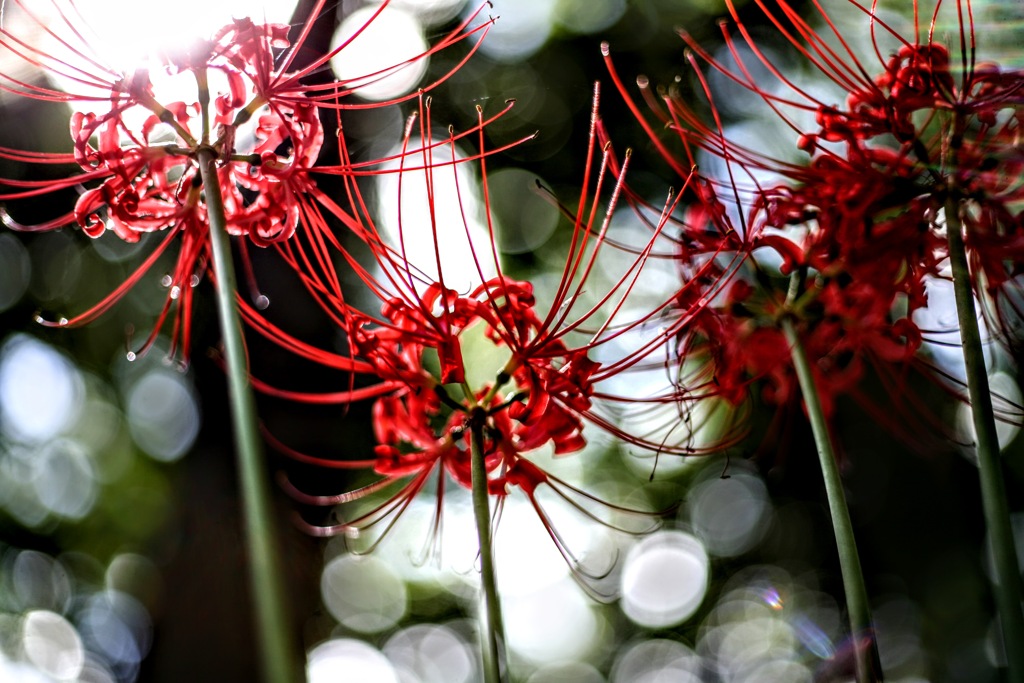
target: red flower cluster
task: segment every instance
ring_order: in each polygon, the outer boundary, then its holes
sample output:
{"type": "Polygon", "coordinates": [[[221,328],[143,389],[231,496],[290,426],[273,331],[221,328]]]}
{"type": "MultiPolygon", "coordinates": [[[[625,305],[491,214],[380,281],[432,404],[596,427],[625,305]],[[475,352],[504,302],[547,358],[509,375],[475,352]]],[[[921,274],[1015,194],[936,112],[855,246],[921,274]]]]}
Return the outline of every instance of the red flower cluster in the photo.
{"type": "MultiPolygon", "coordinates": [[[[548,473],[535,463],[530,453],[548,446],[557,456],[580,450],[586,444],[585,423],[589,422],[634,445],[667,453],[693,453],[685,444],[664,443],[622,430],[597,403],[644,402],[600,389],[602,381],[643,366],[652,353],[661,350],[703,303],[663,324],[659,319],[675,298],[671,295],[639,312],[627,308],[627,298],[637,283],[650,276],[651,255],[665,240],[662,220],[645,244],[627,249],[609,238],[608,231],[629,159],[618,163],[609,144],[597,152],[600,128],[595,97],[590,153],[579,206],[572,214],[573,234],[563,271],[549,302],[541,309],[532,284],[503,275],[497,252],[473,253],[471,268],[483,280],[466,294],[447,287],[445,268],[429,276],[406,259],[402,235],[394,245],[366,214],[355,231],[366,237],[378,270],[357,270],[382,303],[380,316],[363,313],[343,298],[337,277],[324,277],[311,286],[331,316],[339,321],[347,334],[351,357],[313,351],[293,340],[296,352],[336,367],[375,377],[378,384],[330,394],[304,394],[258,385],[266,393],[311,402],[346,402],[373,397],[373,425],[378,444],[372,466],[381,479],[363,488],[333,496],[309,496],[291,488],[298,500],[317,505],[345,504],[390,490],[373,510],[329,527],[311,527],[314,533],[370,534],[372,548],[383,537],[432,476],[437,475],[438,515],[446,476],[467,489],[473,485],[470,466],[475,438],[484,456],[488,491],[500,501],[517,489],[530,501],[560,551],[580,578],[585,578],[534,493],[543,484],[586,517],[612,525],[587,505],[599,505],[609,512],[652,515],[603,502],[548,473]],[[627,258],[621,278],[597,299],[584,297],[585,286],[602,267],[606,250],[627,258]],[[480,356],[465,357],[467,343],[492,349],[482,356],[498,358],[490,378],[469,366],[483,362],[480,356]],[[619,174],[603,211],[598,207],[613,167],[619,174]]],[[[427,187],[436,188],[442,173],[455,169],[454,132],[446,143],[453,151],[446,161],[426,158],[440,147],[422,139],[423,164],[393,171],[408,176],[423,173],[427,187]]],[[[430,216],[434,254],[456,239],[474,243],[468,227],[446,232],[435,218],[437,197],[430,195],[422,215],[430,216]]],[[[372,462],[314,458],[281,446],[281,450],[304,462],[330,467],[361,468],[372,462]]],[[[481,113],[478,157],[487,198],[486,157],[481,113]]],[[[485,214],[492,244],[495,230],[485,200],[485,214]]],[[[645,399],[658,404],[675,397],[651,396],[645,399]]],[[[470,222],[459,194],[464,227],[470,222]]],[[[423,108],[421,119],[429,122],[429,107],[423,108]]],[[[412,126],[406,130],[406,150],[412,126]]]]}
{"type": "MultiPolygon", "coordinates": [[[[683,160],[648,122],[606,57],[614,81],[662,156],[680,173],[707,154],[724,162],[729,178],[702,184],[688,232],[715,236],[714,251],[732,250],[744,261],[729,292],[701,313],[679,342],[681,363],[703,356],[711,363],[688,378],[692,383],[702,377],[732,402],[744,401],[749,384],[765,380],[764,400],[781,405],[797,395],[789,348],[778,321],[792,319],[812,363],[826,412],[831,413],[837,395],[854,394],[867,365],[898,386],[927,334],[912,321],[914,311],[927,305],[926,279],[944,277],[948,253],[945,229],[963,228],[978,295],[994,335],[1009,343],[1022,320],[1019,291],[1024,240],[1019,134],[1024,112],[1024,73],[975,62],[974,26],[965,0],[954,3],[960,25],[960,58],[933,38],[938,4],[926,35],[920,29],[914,2],[915,39],[908,40],[878,18],[873,9],[849,0],[851,7],[864,13],[879,63],[876,69],[860,60],[831,17],[816,4],[819,21],[839,44],[836,48],[785,0],[758,3],[767,22],[823,77],[847,94],[843,106],[825,102],[791,79],[758,46],[732,3],[728,3],[739,37],[721,24],[732,66],[722,62],[683,32],[689,59],[712,103],[716,125],[708,127],[681,94],[669,91],[656,98],[644,78],[638,81],[647,106],[683,144],[683,160]],[[796,147],[813,156],[806,166],[778,159],[729,139],[697,60],[764,101],[797,136],[796,147]],[[818,128],[805,132],[791,113],[814,112],[818,128]],[[894,55],[883,59],[878,33],[898,42],[894,55]],[[752,180],[750,188],[741,187],[739,177],[752,180]],[[763,186],[761,177],[783,178],[763,186]]],[[[707,249],[680,249],[680,259],[691,269],[706,258],[707,249]]],[[[877,414],[883,413],[867,401],[862,404],[877,414]]],[[[719,276],[736,266],[718,266],[719,276]]]]}
{"type": "MultiPolygon", "coordinates": [[[[328,229],[313,200],[325,199],[326,210],[344,221],[348,215],[317,191],[311,173],[348,173],[347,166],[317,163],[324,140],[322,111],[350,107],[342,100],[352,92],[345,82],[307,83],[344,45],[302,66],[296,60],[326,3],[319,0],[292,42],[290,25],[257,23],[238,18],[208,40],[128,74],[103,66],[74,22],[80,18],[71,6],[59,15],[62,25],[49,25],[22,2],[13,3],[29,22],[56,41],[52,52],[0,27],[0,44],[27,63],[70,82],[77,92],[65,92],[0,73],[0,89],[37,100],[76,104],[85,111],[74,112],[70,124],[73,152],[65,154],[0,149],[0,157],[25,164],[77,164],[82,170],[59,180],[0,179],[0,185],[11,189],[0,194],[0,201],[13,201],[85,186],[72,211],[39,225],[21,225],[4,209],[4,224],[15,230],[44,232],[75,222],[92,238],[110,230],[126,242],[137,242],[144,233],[162,232],[162,243],[121,286],[86,312],[50,325],[86,324],[111,307],[144,276],[173,242],[180,240],[177,263],[165,282],[169,289],[167,301],[140,353],[151,346],[176,301],[178,305],[172,337],[172,356],[180,343],[183,360],[188,360],[192,291],[209,268],[207,206],[198,164],[200,149],[215,152],[227,232],[262,247],[291,239],[302,225],[308,230],[328,229]],[[162,85],[169,79],[193,84],[195,99],[162,101],[162,85]],[[75,63],[64,62],[63,54],[74,55],[75,63]]],[[[472,34],[468,20],[444,40],[445,47],[472,34]]],[[[402,98],[374,105],[386,106],[402,98]]]]}

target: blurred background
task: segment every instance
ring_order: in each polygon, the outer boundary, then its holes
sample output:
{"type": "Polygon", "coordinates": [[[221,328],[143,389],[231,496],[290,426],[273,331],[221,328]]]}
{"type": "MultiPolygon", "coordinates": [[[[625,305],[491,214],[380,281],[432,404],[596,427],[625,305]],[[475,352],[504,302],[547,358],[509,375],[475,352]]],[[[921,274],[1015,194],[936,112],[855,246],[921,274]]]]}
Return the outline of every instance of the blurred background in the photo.
{"type": "MultiPolygon", "coordinates": [[[[122,283],[152,246],[125,244],[111,234],[92,240],[70,228],[39,234],[0,232],[0,680],[108,682],[257,679],[224,378],[215,357],[219,337],[209,282],[197,283],[192,361],[187,370],[167,361],[167,341],[133,361],[127,352],[148,332],[167,293],[159,265],[97,322],[75,330],[45,329],[34,321],[83,311],[122,283]]],[[[576,583],[525,500],[509,499],[497,535],[497,562],[516,680],[529,683],[842,681],[844,654],[849,652],[837,562],[812,437],[798,410],[782,417],[783,429],[771,429],[776,409],[756,405],[750,438],[725,454],[683,459],[652,460],[594,432],[585,450],[564,458],[536,457],[558,476],[589,491],[651,509],[683,501],[658,532],[642,537],[611,533],[563,510],[552,513],[576,554],[613,568],[603,583],[621,597],[597,603],[576,583]]],[[[634,149],[630,184],[657,205],[679,184],[611,87],[599,45],[608,41],[619,74],[689,91],[696,85],[674,27],[682,27],[713,52],[724,54],[717,20],[727,13],[721,0],[497,0],[480,15],[497,19],[477,54],[433,92],[433,123],[464,130],[514,97],[515,108],[485,133],[492,148],[538,131],[537,138],[488,160],[488,179],[506,272],[544,287],[558,268],[572,226],[536,188],[537,180],[568,205],[576,201],[583,172],[594,80],[603,82],[601,114],[617,150],[634,149]]],[[[889,435],[852,401],[843,401],[837,422],[847,489],[888,681],[981,683],[1001,681],[976,469],[969,451],[924,433],[917,448],[889,435]]],[[[479,679],[473,631],[475,551],[467,492],[448,487],[440,557],[422,562],[433,497],[416,502],[377,551],[364,557],[348,553],[343,539],[315,539],[298,530],[292,518],[329,524],[331,511],[299,507],[275,484],[294,626],[308,654],[310,682],[470,683],[479,679]]],[[[419,53],[479,7],[474,0],[399,0],[332,65],[338,78],[361,74],[419,53]]],[[[309,406],[260,397],[264,428],[292,448],[322,456],[373,457],[368,407],[309,406]]],[[[196,12],[176,2],[164,18],[125,1],[76,3],[116,44],[184,28],[209,32],[240,11],[229,3],[205,2],[196,12]]],[[[329,348],[341,342],[297,279],[269,253],[250,248],[265,316],[308,341],[329,348]]],[[[1,94],[0,146],[65,151],[68,110],[1,94]]],[[[792,137],[720,79],[711,81],[730,133],[782,158],[801,159],[792,137]]],[[[344,129],[356,159],[380,158],[400,141],[409,104],[344,113],[344,129]]],[[[1024,12],[1016,0],[977,0],[973,5],[983,49],[1006,65],[1023,66],[1019,40],[1024,12]]],[[[248,341],[255,373],[271,383],[312,391],[338,390],[340,380],[253,335],[248,341]]],[[[445,75],[472,47],[465,42],[433,56],[423,67],[359,93],[367,102],[394,97],[445,75]]],[[[295,463],[268,448],[269,478],[283,472],[298,489],[321,495],[350,490],[363,480],[295,463]]],[[[310,44],[325,50],[364,23],[373,4],[344,0],[317,24],[310,44]]],[[[1024,511],[1024,443],[1009,426],[1002,435],[1011,509],[1024,511]]],[[[737,3],[762,48],[811,79],[754,8],[737,3]]],[[[964,409],[922,378],[914,398],[943,423],[960,424],[964,409]]],[[[395,177],[382,176],[363,183],[385,229],[395,217],[395,177]]],[[[994,352],[991,364],[1002,395],[1020,404],[1016,358],[994,352]]],[[[71,188],[61,209],[50,199],[8,207],[23,224],[70,209],[77,192],[71,188]]],[[[829,4],[851,41],[859,40],[862,15],[841,0],[829,4]]],[[[311,2],[265,6],[270,21],[304,21],[311,2]]],[[[937,282],[928,314],[949,325],[948,295],[937,282]]],[[[619,209],[615,229],[625,236],[643,229],[627,209],[619,209]]],[[[928,353],[956,375],[956,355],[935,345],[928,353]]],[[[0,176],[19,179],[39,171],[0,161],[0,176]]],[[[1018,548],[1024,548],[1024,514],[1017,512],[1018,548]]],[[[466,188],[480,182],[478,171],[467,166],[466,188]]],[[[880,403],[895,401],[869,379],[880,403]]],[[[906,25],[893,4],[887,15],[906,25]]]]}

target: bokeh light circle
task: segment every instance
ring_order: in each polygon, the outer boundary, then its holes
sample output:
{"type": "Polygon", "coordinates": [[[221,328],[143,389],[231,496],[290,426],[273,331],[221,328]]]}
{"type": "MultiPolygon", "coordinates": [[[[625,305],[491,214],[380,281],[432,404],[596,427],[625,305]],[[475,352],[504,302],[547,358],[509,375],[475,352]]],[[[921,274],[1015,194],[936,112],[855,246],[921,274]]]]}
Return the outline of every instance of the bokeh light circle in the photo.
{"type": "Polygon", "coordinates": [[[55,439],[39,449],[33,463],[32,486],[40,503],[53,513],[67,519],[82,519],[92,510],[98,495],[98,486],[89,455],[78,442],[67,439],[55,439]]]}
{"type": "Polygon", "coordinates": [[[403,675],[415,676],[418,683],[474,683],[477,675],[474,653],[464,639],[451,629],[444,626],[425,624],[418,624],[402,630],[393,635],[383,647],[384,654],[403,675]]]}
{"type": "Polygon", "coordinates": [[[496,238],[499,251],[508,254],[522,254],[537,250],[552,236],[560,217],[557,207],[539,195],[535,188],[539,180],[536,175],[520,168],[507,168],[489,175],[487,179],[491,210],[497,223],[496,238]]]}
{"type": "Polygon", "coordinates": [[[99,655],[115,674],[126,678],[134,676],[150,647],[152,636],[152,624],[148,613],[142,605],[132,597],[119,591],[107,590],[89,597],[77,614],[80,633],[89,650],[99,655]]]}
{"type": "Polygon", "coordinates": [[[162,579],[160,570],[152,560],[145,556],[133,553],[123,553],[112,558],[104,574],[104,584],[108,590],[117,591],[135,596],[143,603],[148,605],[157,602],[162,588],[162,579]]]}
{"type": "MultiPolygon", "coordinates": [[[[497,19],[481,44],[480,51],[498,61],[513,62],[525,59],[539,50],[548,40],[553,30],[555,12],[557,3],[551,0],[515,0],[515,2],[498,2],[495,8],[497,19]]],[[[485,16],[477,20],[486,22],[490,18],[485,16]]]]}
{"type": "Polygon", "coordinates": [[[9,577],[11,590],[8,597],[14,604],[24,610],[34,609],[64,612],[67,608],[72,596],[72,588],[69,575],[64,567],[47,554],[32,550],[24,550],[11,557],[9,566],[3,567],[4,573],[9,577]]]}
{"type": "Polygon", "coordinates": [[[703,601],[708,585],[709,559],[701,542],[690,534],[679,531],[660,531],[644,539],[631,548],[625,560],[621,580],[621,606],[626,615],[637,624],[651,628],[662,628],[682,623],[694,613],[703,601]]]}
{"type": "Polygon", "coordinates": [[[769,662],[791,661],[794,657],[798,641],[792,625],[772,614],[766,616],[754,617],[725,624],[709,633],[715,643],[715,664],[725,679],[732,679],[747,675],[751,671],[769,662]]]}
{"type": "Polygon", "coordinates": [[[751,549],[762,537],[771,519],[771,509],[766,486],[756,475],[742,471],[735,471],[727,479],[716,476],[700,483],[689,492],[686,508],[693,528],[710,554],[721,557],[734,557],[751,549]]]}
{"type": "Polygon", "coordinates": [[[665,639],[651,639],[634,644],[623,650],[614,663],[610,679],[611,683],[660,683],[665,680],[674,683],[701,683],[701,659],[692,650],[682,643],[665,639]]]}
{"type": "Polygon", "coordinates": [[[363,633],[376,633],[391,628],[403,618],[407,609],[408,598],[405,584],[387,563],[371,556],[342,555],[330,561],[324,568],[321,578],[321,596],[329,612],[345,627],[363,633]]]}
{"type": "Polygon", "coordinates": [[[367,643],[352,639],[336,639],[319,644],[309,652],[307,662],[307,683],[337,683],[344,681],[375,683],[401,683],[393,666],[381,652],[367,643]]]}
{"type": "Polygon", "coordinates": [[[41,443],[57,435],[69,426],[76,417],[82,394],[81,380],[77,370],[63,355],[48,345],[23,334],[11,336],[0,350],[0,431],[11,440],[29,444],[41,443]]]}
{"type": "Polygon", "coordinates": [[[607,29],[622,17],[626,9],[626,0],[556,0],[556,14],[558,22],[570,31],[581,34],[588,34],[607,29]]]}
{"type": "Polygon", "coordinates": [[[74,627],[62,616],[53,612],[43,610],[29,611],[23,618],[22,646],[26,659],[42,672],[59,680],[75,679],[82,670],[85,654],[82,641],[74,627]]]}
{"type": "Polygon", "coordinates": [[[543,664],[583,658],[595,644],[598,633],[598,623],[591,600],[580,591],[571,579],[567,578],[560,582],[553,584],[527,595],[521,595],[503,605],[507,639],[510,647],[518,656],[535,664],[543,664]]]}
{"type": "Polygon", "coordinates": [[[345,45],[331,60],[330,64],[337,78],[347,82],[351,89],[365,99],[379,101],[407,94],[415,87],[426,71],[428,61],[426,57],[415,59],[428,49],[420,22],[410,13],[389,7],[374,16],[380,7],[371,5],[357,10],[346,17],[334,34],[331,44],[332,50],[345,45]],[[414,60],[410,64],[402,65],[406,60],[414,60]]]}
{"type": "Polygon", "coordinates": [[[160,462],[170,462],[180,459],[191,447],[198,434],[200,423],[199,409],[192,391],[181,375],[170,370],[159,369],[148,372],[131,386],[126,395],[126,414],[133,439],[149,455],[160,462]]]}
{"type": "Polygon", "coordinates": [[[404,9],[414,14],[426,26],[435,26],[446,22],[455,17],[467,2],[467,0],[392,0],[392,7],[404,9]]]}

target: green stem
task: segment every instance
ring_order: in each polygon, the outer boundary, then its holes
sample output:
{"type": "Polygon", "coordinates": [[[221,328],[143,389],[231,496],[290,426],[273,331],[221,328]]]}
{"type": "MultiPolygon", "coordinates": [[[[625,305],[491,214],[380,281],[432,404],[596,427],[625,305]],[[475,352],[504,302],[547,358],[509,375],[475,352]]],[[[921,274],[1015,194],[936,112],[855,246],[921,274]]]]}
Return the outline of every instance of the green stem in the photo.
{"type": "Polygon", "coordinates": [[[289,635],[289,621],[286,617],[284,584],[278,562],[279,554],[271,512],[270,495],[256,417],[255,404],[247,368],[240,321],[235,302],[236,284],[220,186],[216,170],[217,152],[209,147],[200,147],[198,157],[210,227],[210,234],[220,322],[223,338],[225,360],[240,482],[243,501],[245,533],[249,551],[250,587],[256,611],[258,642],[255,649],[262,661],[264,680],[270,683],[290,683],[301,679],[295,645],[289,635]]]}
{"type": "Polygon", "coordinates": [[[852,636],[855,644],[855,661],[856,679],[858,683],[870,683],[883,680],[862,570],[849,513],[828,427],[810,364],[791,317],[785,315],[781,320],[782,330],[791,348],[792,358],[804,400],[818,453],[840,562],[840,566],[852,636]],[[861,641],[867,638],[867,647],[862,647],[861,641]]]}
{"type": "Polygon", "coordinates": [[[503,668],[507,670],[507,658],[504,650],[505,640],[500,601],[497,590],[491,535],[488,483],[483,448],[486,411],[477,405],[470,416],[471,436],[471,464],[472,498],[479,543],[482,588],[484,596],[485,620],[481,630],[481,642],[485,683],[500,683],[505,680],[502,675],[503,668]]]}
{"type": "Polygon", "coordinates": [[[1013,683],[1024,683],[1024,616],[1021,609],[1020,573],[1003,479],[993,406],[985,364],[964,240],[959,203],[954,196],[945,201],[945,214],[955,298],[962,343],[968,390],[976,436],[976,446],[984,515],[990,539],[995,579],[994,592],[1009,672],[1009,680],[1013,683]]]}

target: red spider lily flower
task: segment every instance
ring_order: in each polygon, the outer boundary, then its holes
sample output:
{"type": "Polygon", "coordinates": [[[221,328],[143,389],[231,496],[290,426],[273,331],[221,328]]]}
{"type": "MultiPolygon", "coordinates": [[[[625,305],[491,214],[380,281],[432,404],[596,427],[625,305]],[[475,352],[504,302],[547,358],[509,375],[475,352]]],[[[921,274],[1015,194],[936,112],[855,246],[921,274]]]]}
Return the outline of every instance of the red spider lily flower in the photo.
{"type": "MultiPolygon", "coordinates": [[[[421,115],[420,164],[410,169],[404,165],[415,157],[402,152],[397,174],[421,173],[436,194],[444,174],[452,172],[462,224],[446,234],[438,216],[439,195],[429,193],[424,215],[430,217],[429,257],[423,267],[413,264],[402,228],[396,238],[379,230],[367,213],[358,219],[375,259],[377,274],[364,267],[357,271],[383,304],[379,317],[364,313],[346,302],[332,277],[316,284],[323,302],[346,331],[353,361],[371,366],[385,389],[375,396],[373,415],[377,445],[374,471],[383,478],[363,488],[333,496],[309,496],[288,487],[298,500],[319,505],[348,504],[386,489],[393,492],[369,512],[328,527],[310,529],[315,533],[375,534],[371,548],[382,539],[432,476],[438,476],[436,515],[440,514],[445,477],[470,488],[470,449],[474,431],[482,435],[490,493],[500,502],[516,490],[524,494],[579,579],[595,579],[581,570],[535,494],[544,485],[581,514],[610,526],[608,514],[644,514],[604,502],[544,471],[530,456],[537,448],[550,447],[557,456],[579,451],[586,444],[585,423],[591,423],[628,443],[655,451],[681,454],[695,452],[685,444],[666,443],[623,430],[596,404],[643,401],[602,391],[602,383],[644,366],[652,355],[660,353],[694,311],[679,311],[666,322],[664,313],[674,301],[672,293],[638,311],[627,304],[636,284],[651,276],[655,253],[668,248],[661,233],[668,220],[661,221],[641,246],[629,247],[616,243],[608,234],[630,157],[618,162],[609,143],[598,149],[599,123],[595,90],[589,152],[579,206],[572,214],[573,230],[561,275],[548,302],[541,307],[533,285],[504,275],[496,248],[475,249],[466,202],[469,190],[455,172],[454,132],[449,137],[450,156],[439,160],[424,131],[429,130],[429,103],[425,101],[421,115]],[[441,266],[441,251],[456,240],[468,241],[477,284],[464,294],[449,287],[450,271],[441,266]],[[584,296],[585,288],[604,270],[605,254],[615,254],[624,261],[619,278],[600,295],[584,296]],[[467,348],[489,347],[497,359],[489,370],[481,370],[482,359],[467,348]],[[604,515],[589,510],[594,505],[603,506],[604,515]],[[598,200],[609,194],[604,210],[598,200]],[[437,274],[426,271],[432,261],[437,274]]],[[[482,173],[486,227],[493,246],[495,228],[488,210],[487,156],[481,132],[477,157],[482,173]]],[[[322,403],[324,396],[285,391],[259,384],[264,391],[293,399],[322,403]]],[[[353,461],[312,458],[284,448],[284,452],[327,467],[353,467],[353,461]]],[[[332,395],[340,404],[358,400],[354,389],[332,395]]],[[[408,149],[413,128],[411,120],[403,144],[408,149]]],[[[485,123],[479,109],[478,132],[485,123]]]]}
{"type": "MultiPolygon", "coordinates": [[[[934,273],[945,246],[934,229],[949,197],[958,205],[978,295],[991,328],[1003,341],[1010,341],[1012,329],[1022,323],[1019,303],[1021,240],[1024,213],[1016,212],[1021,199],[1022,157],[1018,143],[1024,102],[1024,72],[976,62],[973,17],[969,2],[956,2],[960,42],[960,64],[951,63],[950,48],[935,41],[936,20],[941,4],[937,2],[925,41],[903,42],[870,86],[852,90],[843,109],[818,107],[819,133],[803,136],[798,145],[813,153],[821,140],[847,143],[846,160],[859,174],[879,178],[867,203],[851,215],[861,216],[869,228],[893,222],[884,217],[901,198],[911,211],[906,224],[919,223],[904,233],[908,264],[917,271],[934,273]],[[899,149],[872,148],[887,134],[902,144],[899,149]],[[890,187],[881,189],[886,178],[890,187]],[[933,229],[920,229],[926,223],[933,229]]],[[[866,243],[847,234],[849,244],[866,243]]],[[[917,34],[917,8],[915,2],[915,27],[917,34]]]]}
{"type": "MultiPolygon", "coordinates": [[[[720,159],[725,177],[698,185],[691,234],[711,234],[714,243],[736,250],[747,275],[713,305],[702,309],[678,345],[680,359],[708,358],[709,364],[686,378],[688,387],[705,385],[736,403],[743,400],[752,381],[765,381],[767,401],[780,404],[796,393],[787,345],[778,327],[780,316],[792,316],[817,374],[816,380],[827,412],[839,393],[858,395],[858,380],[870,365],[891,388],[902,386],[908,366],[927,364],[914,357],[924,334],[910,319],[914,311],[927,305],[926,278],[942,276],[948,249],[942,217],[949,197],[959,206],[978,297],[993,304],[985,308],[990,324],[1006,341],[1021,319],[1019,287],[1022,226],[1019,135],[1024,73],[975,62],[974,28],[969,0],[952,2],[959,24],[959,59],[935,39],[939,2],[927,31],[920,30],[918,2],[914,3],[914,38],[907,39],[856,0],[847,1],[865,16],[877,66],[860,57],[834,21],[817,3],[814,7],[830,41],[784,0],[756,2],[767,20],[816,71],[846,96],[843,106],[828,102],[794,80],[759,47],[732,3],[728,3],[737,35],[721,23],[731,65],[722,62],[683,32],[688,58],[711,105],[713,124],[707,124],[681,93],[671,90],[655,95],[645,78],[636,81],[648,109],[682,145],[679,153],[651,123],[615,71],[606,45],[603,49],[612,78],[661,156],[681,175],[703,158],[720,159]],[[777,158],[729,138],[699,62],[761,99],[794,134],[795,146],[812,156],[807,166],[777,158]],[[797,279],[786,285],[761,264],[773,251],[782,273],[797,279]],[[817,128],[809,132],[800,126],[800,114],[814,114],[817,128]],[[891,57],[883,57],[881,34],[897,45],[891,57]]],[[[680,260],[688,269],[701,258],[699,244],[680,248],[680,260]]],[[[903,434],[908,411],[899,410],[900,418],[883,420],[903,434]]],[[[692,302],[693,291],[679,297],[684,308],[692,302]]],[[[860,403],[875,415],[881,413],[866,400],[860,403]]]]}
{"type": "MultiPolygon", "coordinates": [[[[922,447],[922,434],[942,434],[952,439],[952,433],[905,388],[913,370],[926,370],[925,376],[934,378],[927,363],[917,356],[925,335],[913,321],[912,312],[927,305],[926,276],[937,276],[944,242],[914,210],[894,209],[887,213],[872,202],[872,183],[885,184],[880,175],[868,175],[849,182],[865,191],[859,206],[843,187],[822,181],[789,188],[782,185],[755,193],[742,230],[752,238],[739,248],[739,260],[716,265],[704,277],[721,282],[730,267],[735,272],[728,291],[698,311],[691,324],[681,330],[676,351],[679,364],[692,370],[679,378],[688,391],[720,396],[736,406],[747,405],[756,389],[761,403],[778,407],[780,417],[801,397],[791,351],[780,324],[784,316],[792,320],[811,365],[825,417],[833,418],[838,396],[852,397],[870,416],[915,447],[922,447]],[[884,408],[860,387],[868,372],[885,386],[889,395],[901,397],[884,408]]],[[[689,211],[692,218],[714,224],[728,222],[731,213],[712,191],[701,193],[701,201],[721,204],[689,211]]],[[[936,383],[961,399],[963,384],[936,383]]],[[[699,287],[681,296],[680,305],[686,309],[699,287]]],[[[705,234],[723,234],[719,228],[705,230],[705,234]]],[[[684,267],[693,257],[680,256],[684,267]]]]}
{"type": "MultiPolygon", "coordinates": [[[[353,81],[310,82],[327,61],[346,48],[344,44],[300,66],[296,61],[327,1],[319,0],[293,40],[291,27],[237,19],[207,40],[127,74],[106,66],[84,36],[76,6],[55,4],[58,22],[54,25],[20,0],[12,3],[34,29],[54,41],[50,50],[8,29],[0,28],[0,46],[20,61],[68,84],[66,92],[11,74],[0,74],[0,89],[43,102],[74,103],[84,110],[71,116],[72,153],[42,153],[0,148],[0,157],[24,164],[76,164],[82,170],[59,180],[0,179],[0,201],[13,202],[85,186],[73,210],[39,225],[22,225],[13,216],[14,207],[3,210],[4,224],[17,231],[45,231],[76,223],[92,238],[110,230],[127,242],[137,242],[145,233],[161,233],[161,244],[121,286],[85,312],[47,324],[73,326],[88,323],[116,303],[149,270],[178,235],[182,235],[176,265],[167,279],[169,298],[141,352],[149,348],[177,300],[172,355],[179,349],[187,362],[192,289],[208,271],[207,204],[197,162],[200,149],[215,151],[228,233],[263,248],[293,239],[297,230],[328,231],[316,201],[323,198],[311,174],[318,172],[339,173],[346,169],[318,161],[324,140],[321,111],[394,104],[405,98],[370,104],[348,103],[353,81]],[[193,95],[167,101],[160,86],[168,80],[190,83],[193,95]]],[[[468,20],[419,59],[487,28],[470,29],[468,20]]],[[[326,211],[346,221],[347,215],[335,202],[325,201],[326,211]]],[[[308,236],[313,241],[331,240],[330,235],[308,236]]],[[[245,257],[246,241],[236,240],[245,257]]],[[[380,77],[370,73],[358,83],[380,77]]]]}
{"type": "Polygon", "coordinates": [[[912,391],[907,391],[907,383],[924,365],[916,358],[924,333],[906,316],[894,320],[892,288],[852,280],[847,273],[816,274],[801,286],[798,300],[790,301],[792,283],[762,270],[752,261],[733,283],[727,295],[704,309],[678,337],[677,356],[681,366],[692,368],[683,378],[691,390],[720,396],[735,406],[745,406],[752,400],[778,408],[777,418],[782,418],[801,397],[790,346],[778,323],[782,316],[793,318],[805,352],[810,359],[818,393],[826,419],[834,419],[838,397],[850,397],[872,418],[911,445],[922,449],[922,439],[930,433],[952,438],[952,431],[930,412],[912,391]],[[862,389],[863,377],[869,373],[885,386],[887,394],[899,399],[883,405],[862,389]]]}

